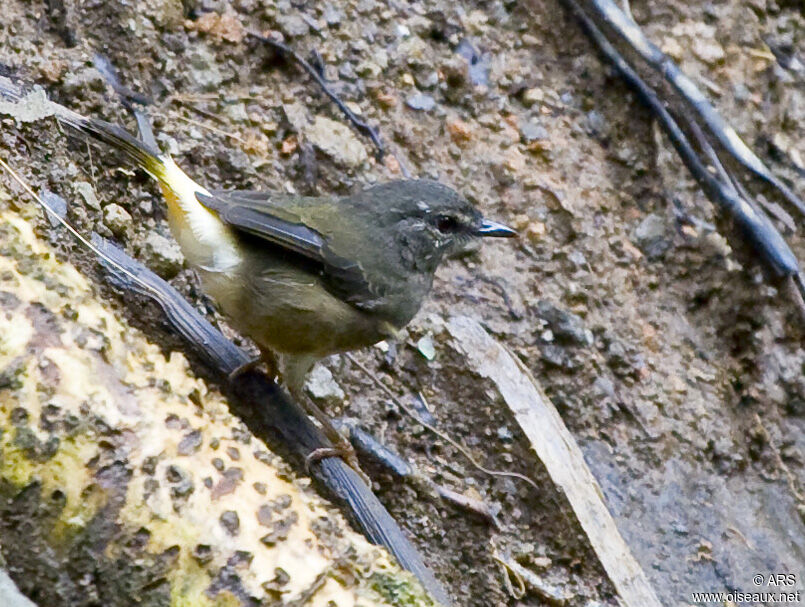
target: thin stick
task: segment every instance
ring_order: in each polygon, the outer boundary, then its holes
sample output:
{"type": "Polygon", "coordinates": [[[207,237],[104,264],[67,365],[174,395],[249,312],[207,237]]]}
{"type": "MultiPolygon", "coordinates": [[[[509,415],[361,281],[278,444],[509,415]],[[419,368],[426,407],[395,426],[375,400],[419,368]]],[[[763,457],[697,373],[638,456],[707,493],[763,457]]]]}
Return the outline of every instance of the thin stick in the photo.
{"type": "Polygon", "coordinates": [[[493,510],[483,501],[452,490],[434,481],[412,463],[404,459],[388,447],[379,442],[374,436],[364,430],[354,421],[342,419],[336,420],[336,427],[346,427],[349,431],[350,441],[357,451],[375,460],[397,477],[407,479],[413,486],[423,489],[425,493],[431,496],[435,495],[445,501],[479,516],[486,520],[498,530],[500,525],[493,510]]]}
{"type": "Polygon", "coordinates": [[[93,65],[100,73],[104,79],[114,90],[121,100],[126,109],[131,109],[131,104],[134,103],[145,106],[153,104],[153,100],[147,96],[137,92],[122,84],[110,60],[100,53],[93,54],[93,65]]]}
{"type": "Polygon", "coordinates": [[[176,116],[181,120],[190,124],[217,134],[224,137],[230,138],[243,144],[247,144],[248,143],[235,133],[230,133],[225,131],[198,121],[180,115],[176,116]]]}
{"type": "Polygon", "coordinates": [[[526,593],[526,588],[522,577],[519,572],[512,570],[509,566],[500,556],[495,553],[492,553],[491,557],[500,565],[503,576],[504,583],[508,593],[511,597],[518,601],[524,597],[526,593]],[[511,583],[510,573],[515,576],[518,583],[518,588],[516,591],[511,583]]]}
{"type": "Polygon", "coordinates": [[[457,353],[463,355],[469,369],[492,382],[558,489],[567,500],[595,552],[626,607],[660,607],[660,603],[644,572],[621,535],[614,519],[606,506],[601,488],[585,461],[582,451],[553,404],[546,396],[524,363],[490,335],[477,321],[467,317],[451,317],[446,325],[457,353]]]}
{"type": "Polygon", "coordinates": [[[805,299],[802,294],[805,294],[805,284],[803,284],[803,278],[801,272],[796,275],[786,278],[784,283],[789,296],[795,305],[803,323],[805,323],[805,299]]]}
{"type": "Polygon", "coordinates": [[[596,15],[615,31],[617,35],[639,54],[646,63],[672,85],[679,95],[699,116],[707,127],[724,147],[745,167],[779,191],[789,203],[805,216],[805,203],[767,167],[726,121],[690,78],[677,66],[675,62],[648,39],[637,24],[632,20],[611,0],[590,0],[590,4],[596,15]]]}
{"type": "Polygon", "coordinates": [[[713,165],[720,177],[724,187],[732,190],[733,194],[755,205],[759,204],[772,216],[780,221],[793,232],[796,228],[792,218],[778,205],[773,205],[765,201],[755,199],[745,188],[738,177],[726,169],[715,150],[706,137],[698,123],[694,120],[688,120],[687,124],[702,151],[713,165]]]}
{"type": "Polygon", "coordinates": [[[98,248],[79,232],[46,202],[21,178],[17,172],[8,165],[4,159],[0,158],[0,166],[8,172],[11,176],[40,206],[46,213],[50,215],[83,245],[98,257],[125,275],[139,286],[147,291],[158,295],[158,292],[134,274],[118,263],[98,248]]]}
{"type": "Polygon", "coordinates": [[[496,560],[506,571],[506,578],[509,572],[514,575],[523,589],[528,587],[543,600],[547,602],[551,605],[562,606],[567,605],[572,596],[567,594],[562,588],[555,586],[546,581],[539,575],[523,566],[509,556],[500,554],[496,549],[492,554],[492,558],[496,560]]]}
{"type": "Polygon", "coordinates": [[[654,91],[643,80],[607,39],[595,23],[583,11],[576,0],[561,0],[579,21],[587,35],[656,117],[685,165],[710,199],[718,204],[730,214],[771,271],[780,278],[796,274],[800,271],[798,261],[788,245],[769,219],[758,206],[737,196],[731,188],[727,188],[707,170],[676,121],[654,91]]]}
{"type": "Polygon", "coordinates": [[[246,31],[249,36],[278,50],[281,54],[289,56],[309,74],[325,94],[341,111],[357,130],[369,138],[378,150],[378,159],[382,159],[385,149],[377,130],[359,117],[333,92],[318,70],[289,46],[277,40],[253,31],[246,31]]]}
{"type": "MultiPolygon", "coordinates": [[[[346,358],[355,365],[398,406],[410,417],[425,428],[457,449],[478,470],[488,475],[493,476],[516,478],[525,482],[532,486],[535,490],[539,491],[539,487],[535,481],[524,475],[515,472],[494,470],[486,468],[477,461],[468,449],[438,429],[421,419],[411,408],[406,405],[362,363],[355,358],[353,354],[349,352],[345,354],[346,358]]],[[[419,396],[425,402],[424,396],[419,392],[419,396]]]]}
{"type": "Polygon", "coordinates": [[[174,97],[170,100],[179,105],[185,107],[199,114],[220,124],[226,124],[226,122],[219,116],[212,112],[203,109],[187,101],[174,97]]]}

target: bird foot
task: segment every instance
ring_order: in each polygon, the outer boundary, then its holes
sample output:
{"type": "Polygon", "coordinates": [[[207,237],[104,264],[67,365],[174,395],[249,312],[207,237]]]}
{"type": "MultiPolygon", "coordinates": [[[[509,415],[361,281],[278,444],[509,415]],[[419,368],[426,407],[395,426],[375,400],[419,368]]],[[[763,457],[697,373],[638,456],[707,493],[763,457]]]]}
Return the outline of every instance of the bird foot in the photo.
{"type": "Polygon", "coordinates": [[[339,442],[338,446],[334,447],[319,448],[314,450],[307,455],[305,459],[305,467],[308,473],[310,473],[311,465],[328,457],[340,457],[348,466],[354,470],[367,486],[372,487],[371,479],[363,471],[360,467],[358,459],[355,450],[349,442],[344,439],[339,442]]]}
{"type": "Polygon", "coordinates": [[[261,364],[265,364],[267,375],[275,379],[278,379],[278,366],[275,356],[270,351],[261,349],[261,355],[237,367],[228,374],[228,381],[231,383],[242,375],[259,367],[261,364]]]}
{"type": "Polygon", "coordinates": [[[237,367],[228,374],[227,378],[230,383],[232,383],[242,375],[260,366],[263,362],[262,357],[257,357],[237,367]]]}

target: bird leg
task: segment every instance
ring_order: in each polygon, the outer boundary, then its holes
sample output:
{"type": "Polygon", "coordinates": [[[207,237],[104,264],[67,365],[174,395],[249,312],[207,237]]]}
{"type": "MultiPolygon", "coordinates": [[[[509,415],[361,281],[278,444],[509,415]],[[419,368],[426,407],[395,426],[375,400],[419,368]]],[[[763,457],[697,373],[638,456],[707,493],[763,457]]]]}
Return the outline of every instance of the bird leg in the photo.
{"type": "Polygon", "coordinates": [[[332,447],[314,449],[305,459],[306,468],[309,472],[311,464],[327,457],[341,457],[361,478],[371,488],[371,480],[360,468],[356,452],[349,441],[333,426],[330,417],[320,408],[313,401],[304,390],[305,378],[318,358],[313,356],[303,355],[280,354],[276,357],[268,350],[261,349],[264,358],[273,362],[277,371],[278,382],[284,385],[288,390],[293,398],[304,408],[306,413],[318,421],[326,438],[332,443],[332,447]]]}
{"type": "Polygon", "coordinates": [[[326,437],[333,443],[333,447],[315,449],[306,456],[305,461],[306,468],[309,472],[311,464],[328,457],[341,457],[361,478],[371,488],[371,479],[364,473],[360,467],[356,452],[349,440],[339,432],[332,424],[331,418],[308,397],[304,395],[299,399],[305,408],[307,413],[319,422],[326,437]]]}

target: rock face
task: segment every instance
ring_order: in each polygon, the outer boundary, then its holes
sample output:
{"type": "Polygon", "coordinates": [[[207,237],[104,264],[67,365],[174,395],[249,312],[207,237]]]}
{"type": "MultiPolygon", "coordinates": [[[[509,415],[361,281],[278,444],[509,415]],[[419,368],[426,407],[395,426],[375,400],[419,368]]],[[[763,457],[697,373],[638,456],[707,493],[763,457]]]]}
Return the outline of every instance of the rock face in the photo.
{"type": "MultiPolygon", "coordinates": [[[[338,384],[349,397],[329,408],[359,422],[383,443],[450,487],[501,508],[494,546],[548,581],[576,593],[571,605],[612,604],[613,589],[533,451],[488,385],[467,374],[464,358],[453,352],[431,317],[475,316],[523,360],[543,385],[579,441],[627,540],[666,605],[676,605],[693,590],[748,589],[747,572],[805,571],[805,358],[801,324],[777,287],[760,281],[747,246],[728,236],[719,211],[706,200],[669,144],[654,137],[654,120],[600,60],[577,26],[553,0],[390,3],[373,0],[308,2],[211,1],[65,2],[78,44],[70,48],[50,25],[42,2],[1,0],[0,60],[74,110],[133,127],[92,65],[92,49],[108,49],[125,85],[153,97],[156,135],[187,173],[208,187],[341,195],[409,173],[450,184],[488,216],[521,229],[520,240],[487,242],[480,250],[442,265],[427,303],[398,345],[358,353],[359,360],[426,420],[469,448],[480,464],[533,476],[541,490],[475,471],[460,452],[410,419],[353,365],[339,365],[338,384]],[[355,169],[336,162],[343,139],[325,133],[318,149],[307,132],[318,115],[346,125],[343,116],[302,71],[238,34],[247,30],[281,35],[305,58],[315,48],[330,88],[379,133],[388,153],[379,163],[366,136],[352,134],[368,154],[355,169]],[[416,341],[432,330],[434,359],[423,356],[416,341]],[[412,109],[406,102],[417,94],[433,98],[430,111],[412,109]],[[200,14],[221,11],[198,24],[182,17],[182,6],[200,14]],[[559,310],[539,309],[541,299],[559,310]]],[[[646,35],[675,58],[747,143],[801,195],[805,153],[805,88],[801,87],[805,15],[796,1],[704,2],[649,0],[629,3],[646,35]]],[[[51,120],[29,122],[48,113],[42,96],[27,115],[0,116],[0,156],[27,171],[34,187],[48,187],[68,201],[68,218],[111,239],[100,207],[117,202],[132,216],[133,230],[115,236],[116,241],[155,270],[161,262],[143,247],[148,232],[169,233],[160,192],[141,172],[132,172],[106,147],[67,142],[51,120]],[[89,202],[73,192],[69,182],[90,182],[101,201],[89,202]]],[[[385,474],[375,476],[386,506],[411,535],[462,607],[539,605],[537,595],[513,598],[489,546],[488,522],[439,506],[385,474]]],[[[170,471],[172,488],[192,502],[204,486],[182,466],[170,471]]],[[[249,485],[219,451],[218,493],[249,485]]],[[[233,528],[238,513],[236,542],[246,537],[249,517],[230,505],[210,517],[233,528]]],[[[190,301],[199,302],[196,285],[182,268],[172,281],[190,301]]],[[[58,247],[89,272],[97,266],[64,237],[58,247]]],[[[180,449],[192,453],[211,439],[195,424],[180,449]]],[[[800,260],[805,260],[802,229],[784,234],[800,260]]],[[[158,344],[159,330],[142,327],[158,344]]],[[[201,568],[212,550],[201,549],[201,568]]]]}
{"type": "Polygon", "coordinates": [[[357,168],[367,160],[367,154],[365,148],[347,125],[335,121],[324,116],[316,116],[312,124],[306,127],[305,133],[313,145],[330,157],[339,165],[350,168],[357,168]]]}
{"type": "MultiPolygon", "coordinates": [[[[283,463],[245,430],[217,394],[189,374],[184,357],[174,353],[168,358],[95,298],[86,279],[71,265],[57,262],[51,250],[34,236],[30,219],[0,207],[0,459],[0,562],[23,592],[40,605],[248,605],[293,601],[312,592],[308,605],[397,605],[404,595],[405,605],[432,605],[409,575],[399,570],[384,553],[347,528],[341,516],[281,469],[283,463]]],[[[0,201],[9,199],[8,192],[0,188],[0,201]]]]}

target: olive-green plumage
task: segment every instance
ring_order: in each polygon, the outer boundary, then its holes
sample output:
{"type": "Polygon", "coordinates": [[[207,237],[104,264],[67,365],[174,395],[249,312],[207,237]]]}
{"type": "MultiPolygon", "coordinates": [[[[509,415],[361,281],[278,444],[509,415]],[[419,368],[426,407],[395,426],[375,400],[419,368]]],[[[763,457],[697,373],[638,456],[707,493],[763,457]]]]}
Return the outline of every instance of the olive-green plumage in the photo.
{"type": "MultiPolygon", "coordinates": [[[[474,207],[450,188],[433,181],[407,180],[385,183],[346,197],[304,197],[255,192],[214,192],[197,198],[227,225],[235,229],[243,261],[233,273],[202,272],[205,287],[238,327],[263,347],[279,354],[284,378],[296,390],[310,366],[318,357],[367,346],[393,335],[413,318],[431,287],[434,273],[444,256],[491,228],[474,207]]],[[[498,225],[496,235],[510,234],[498,225]]]]}
{"type": "MultiPolygon", "coordinates": [[[[434,273],[445,255],[480,236],[514,236],[511,229],[484,219],[478,211],[455,191],[437,182],[421,180],[396,180],[344,197],[306,197],[255,191],[210,191],[191,179],[167,155],[131,136],[117,125],[82,116],[51,101],[50,108],[59,121],[120,150],[160,182],[168,204],[168,216],[171,229],[189,264],[198,270],[206,290],[238,329],[253,339],[268,358],[278,354],[279,370],[292,392],[299,396],[305,375],[315,360],[324,356],[366,346],[395,334],[413,318],[431,287],[434,273]]],[[[0,96],[18,100],[23,92],[8,80],[0,77],[0,96]]]]}

